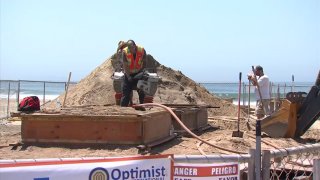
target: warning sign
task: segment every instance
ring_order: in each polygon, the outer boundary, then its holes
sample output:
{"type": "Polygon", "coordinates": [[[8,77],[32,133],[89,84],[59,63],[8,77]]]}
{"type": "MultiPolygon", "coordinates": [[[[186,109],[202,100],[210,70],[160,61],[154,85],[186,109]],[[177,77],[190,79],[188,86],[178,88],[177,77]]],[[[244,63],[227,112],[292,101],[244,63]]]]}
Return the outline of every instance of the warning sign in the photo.
{"type": "Polygon", "coordinates": [[[240,180],[239,164],[237,163],[209,164],[182,164],[175,163],[174,168],[174,180],[202,180],[210,178],[210,179],[215,180],[240,180]]]}

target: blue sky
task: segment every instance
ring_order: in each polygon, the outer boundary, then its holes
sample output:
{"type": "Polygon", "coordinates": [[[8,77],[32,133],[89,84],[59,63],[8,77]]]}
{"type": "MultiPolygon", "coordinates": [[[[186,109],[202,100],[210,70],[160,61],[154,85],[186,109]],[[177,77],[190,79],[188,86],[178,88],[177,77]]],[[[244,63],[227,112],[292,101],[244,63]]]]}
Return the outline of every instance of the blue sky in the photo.
{"type": "Polygon", "coordinates": [[[290,81],[293,74],[296,82],[303,81],[314,82],[320,68],[320,0],[267,0],[263,1],[249,0],[166,0],[156,1],[140,0],[134,1],[94,0],[1,0],[1,16],[0,79],[13,80],[44,80],[67,81],[69,72],[72,72],[72,81],[78,81],[83,79],[115,52],[119,40],[133,39],[139,44],[145,47],[146,51],[162,64],[180,71],[197,82],[238,82],[238,75],[240,71],[245,75],[251,70],[251,66],[260,64],[272,81],[290,81]]]}

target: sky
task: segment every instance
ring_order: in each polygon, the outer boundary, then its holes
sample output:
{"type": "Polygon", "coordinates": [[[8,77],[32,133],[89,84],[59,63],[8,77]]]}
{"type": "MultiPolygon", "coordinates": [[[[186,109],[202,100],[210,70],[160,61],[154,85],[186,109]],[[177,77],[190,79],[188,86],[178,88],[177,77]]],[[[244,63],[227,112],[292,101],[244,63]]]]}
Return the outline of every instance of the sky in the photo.
{"type": "Polygon", "coordinates": [[[79,81],[84,78],[116,52],[118,41],[131,39],[145,48],[147,53],[152,55],[161,64],[179,71],[197,82],[239,82],[239,71],[243,74],[242,81],[247,81],[246,74],[250,73],[252,65],[261,65],[264,69],[265,74],[274,82],[291,82],[293,74],[295,82],[315,82],[317,76],[320,69],[320,0],[314,0],[174,0],[160,0],[156,1],[144,0],[128,1],[110,0],[0,0],[1,11],[0,80],[29,80],[52,81],[67,81],[69,72],[72,72],[71,81],[79,81]]]}

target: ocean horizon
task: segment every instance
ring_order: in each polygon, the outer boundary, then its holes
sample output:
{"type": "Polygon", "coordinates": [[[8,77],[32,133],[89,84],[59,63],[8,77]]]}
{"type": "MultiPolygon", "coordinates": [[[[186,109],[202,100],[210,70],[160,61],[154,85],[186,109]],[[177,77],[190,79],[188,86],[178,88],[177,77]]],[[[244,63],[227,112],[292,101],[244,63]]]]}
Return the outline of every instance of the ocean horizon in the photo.
{"type": "MultiPolygon", "coordinates": [[[[0,80],[0,98],[5,98],[6,100],[9,96],[10,99],[16,98],[19,91],[19,99],[29,96],[38,96],[41,101],[45,97],[46,100],[52,100],[56,98],[60,95],[65,92],[67,82],[39,81],[18,81],[0,80]]],[[[227,99],[238,99],[239,89],[239,83],[235,82],[197,82],[202,86],[207,89],[210,93],[222,98],[227,99]]],[[[284,98],[286,93],[291,92],[309,92],[310,88],[315,84],[311,82],[271,82],[270,90],[272,97],[277,97],[284,98]]],[[[249,87],[248,83],[243,82],[241,85],[241,96],[248,96],[245,98],[249,99],[248,95],[249,93],[249,87]]],[[[250,86],[250,101],[255,102],[254,86],[250,86]]],[[[74,82],[68,85],[71,87],[77,84],[74,82]]],[[[245,97],[240,98],[244,99],[245,97]]]]}

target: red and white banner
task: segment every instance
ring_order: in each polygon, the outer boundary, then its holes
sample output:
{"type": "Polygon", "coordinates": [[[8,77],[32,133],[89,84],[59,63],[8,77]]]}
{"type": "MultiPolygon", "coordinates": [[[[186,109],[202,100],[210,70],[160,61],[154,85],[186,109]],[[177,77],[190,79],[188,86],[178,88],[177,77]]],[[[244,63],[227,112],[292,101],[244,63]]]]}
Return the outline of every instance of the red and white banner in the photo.
{"type": "Polygon", "coordinates": [[[79,160],[72,160],[54,161],[50,162],[46,161],[40,162],[29,162],[7,163],[0,164],[0,180],[16,180],[20,179],[27,180],[60,180],[64,179],[73,180],[124,180],[128,179],[141,180],[167,180],[172,179],[172,170],[173,162],[170,155],[159,155],[155,156],[144,156],[120,158],[99,159],[79,160]]]}
{"type": "Polygon", "coordinates": [[[240,178],[239,166],[238,163],[224,163],[218,164],[220,163],[214,164],[191,164],[175,163],[174,168],[174,180],[203,180],[207,179],[214,180],[239,180],[240,178]]]}

